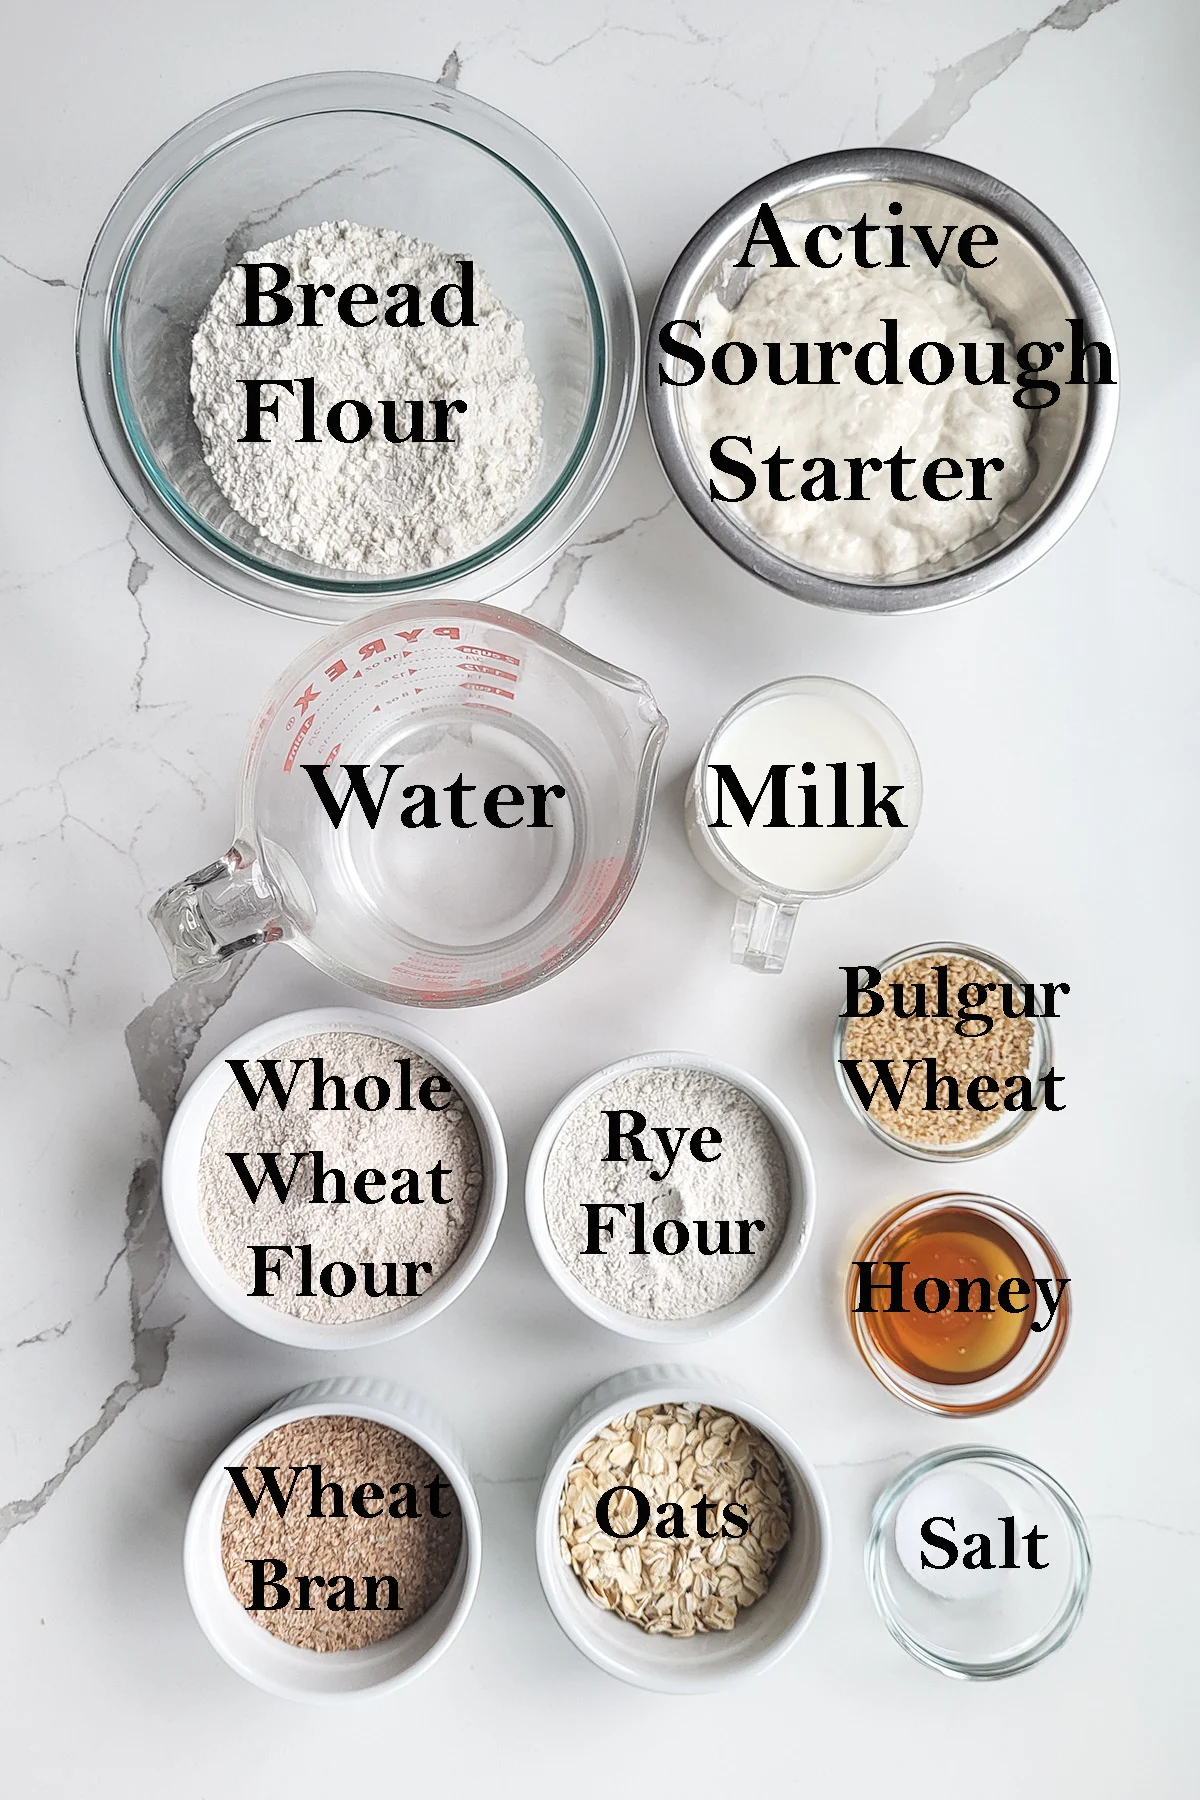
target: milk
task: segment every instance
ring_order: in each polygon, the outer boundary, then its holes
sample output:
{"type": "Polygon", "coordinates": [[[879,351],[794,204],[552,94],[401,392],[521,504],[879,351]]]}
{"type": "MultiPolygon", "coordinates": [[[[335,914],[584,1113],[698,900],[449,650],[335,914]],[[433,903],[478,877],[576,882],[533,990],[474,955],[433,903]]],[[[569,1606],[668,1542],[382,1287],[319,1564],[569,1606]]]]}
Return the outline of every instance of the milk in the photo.
{"type": "Polygon", "coordinates": [[[802,895],[830,895],[861,884],[892,859],[915,820],[919,795],[907,793],[897,756],[870,716],[878,705],[867,695],[838,683],[813,684],[814,690],[774,691],[735,715],[714,741],[703,775],[706,820],[713,840],[756,878],[779,889],[802,895]]]}

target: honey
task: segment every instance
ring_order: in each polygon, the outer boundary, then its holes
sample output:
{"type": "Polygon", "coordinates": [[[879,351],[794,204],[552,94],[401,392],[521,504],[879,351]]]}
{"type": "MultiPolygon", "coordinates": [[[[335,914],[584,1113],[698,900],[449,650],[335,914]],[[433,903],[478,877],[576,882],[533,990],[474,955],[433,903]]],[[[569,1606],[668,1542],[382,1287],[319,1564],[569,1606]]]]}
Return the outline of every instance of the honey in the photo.
{"type": "Polygon", "coordinates": [[[982,1382],[1005,1367],[1019,1353],[1031,1330],[1038,1292],[1032,1267],[1020,1244],[1001,1224],[977,1211],[952,1202],[913,1217],[910,1213],[874,1244],[870,1263],[859,1263],[854,1310],[879,1355],[914,1378],[940,1386],[982,1382]]]}

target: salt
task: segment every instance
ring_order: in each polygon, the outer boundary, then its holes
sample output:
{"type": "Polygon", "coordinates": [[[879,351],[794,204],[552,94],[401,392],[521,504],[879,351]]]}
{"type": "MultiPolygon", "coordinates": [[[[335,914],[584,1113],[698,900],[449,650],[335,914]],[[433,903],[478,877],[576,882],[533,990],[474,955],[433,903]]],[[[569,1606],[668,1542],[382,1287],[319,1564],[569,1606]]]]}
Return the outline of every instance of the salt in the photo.
{"type": "MultiPolygon", "coordinates": [[[[969,1534],[985,1534],[994,1547],[1002,1542],[1004,1528],[1001,1521],[1015,1511],[1004,1495],[977,1475],[957,1472],[953,1468],[934,1470],[912,1489],[897,1511],[894,1527],[897,1555],[908,1574],[924,1589],[947,1600],[977,1600],[994,1593],[1009,1572],[997,1567],[965,1567],[962,1549],[969,1534]],[[948,1567],[937,1567],[949,1553],[923,1534],[928,1530],[940,1539],[952,1539],[959,1548],[957,1559],[948,1567]]],[[[994,1548],[992,1561],[998,1563],[1001,1555],[994,1548]]]]}

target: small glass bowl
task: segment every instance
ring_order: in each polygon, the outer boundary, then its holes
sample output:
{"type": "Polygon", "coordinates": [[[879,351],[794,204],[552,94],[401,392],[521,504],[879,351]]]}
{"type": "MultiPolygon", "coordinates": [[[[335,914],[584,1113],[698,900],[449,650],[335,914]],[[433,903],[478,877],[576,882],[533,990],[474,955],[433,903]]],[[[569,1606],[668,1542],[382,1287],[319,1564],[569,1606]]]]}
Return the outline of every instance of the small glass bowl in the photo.
{"type": "Polygon", "coordinates": [[[1091,1551],[1085,1523],[1074,1501],[1057,1482],[1031,1462],[1010,1452],[986,1447],[964,1446],[934,1452],[912,1463],[886,1489],[876,1504],[865,1553],[865,1571],[872,1598],[892,1637],[917,1660],[954,1678],[991,1681],[1029,1669],[1066,1643],[1079,1621],[1091,1582],[1091,1551]],[[933,1473],[950,1470],[986,1483],[1010,1513],[1050,1534],[1041,1551],[1050,1566],[1034,1571],[1009,1570],[977,1598],[946,1598],[922,1586],[905,1568],[896,1545],[895,1526],[900,1509],[917,1484],[933,1473]]]}
{"type": "Polygon", "coordinates": [[[1062,1287],[1053,1317],[1044,1330],[1029,1333],[1009,1362],[974,1383],[936,1383],[919,1377],[885,1355],[866,1326],[865,1315],[854,1310],[859,1276],[854,1264],[876,1260],[888,1239],[895,1235],[898,1228],[949,1207],[995,1223],[1018,1243],[1036,1277],[1063,1283],[1068,1279],[1058,1251],[1032,1219],[1002,1201],[985,1195],[939,1192],[907,1201],[892,1209],[874,1224],[851,1258],[846,1287],[847,1316],[851,1335],[866,1365],[886,1389],[911,1406],[948,1417],[967,1418],[998,1411],[1022,1399],[1042,1383],[1056,1363],[1067,1339],[1071,1314],[1070,1288],[1062,1287]]]}
{"type": "MultiPolygon", "coordinates": [[[[1031,1121],[1042,1102],[1046,1077],[1052,1069],[1053,1051],[1050,1029],[1045,1018],[1036,1013],[1031,1020],[1034,1029],[1029,1064],[1023,1072],[1029,1076],[1034,1090],[1034,1107],[1027,1111],[998,1111],[994,1121],[975,1137],[946,1145],[918,1144],[889,1129],[862,1106],[841,1065],[850,1018],[839,1016],[835,1027],[833,1053],[835,1075],[840,1092],[853,1116],[878,1140],[908,1156],[928,1162],[960,1162],[988,1154],[1008,1142],[1031,1121]]],[[[881,983],[887,982],[897,967],[916,958],[964,958],[984,965],[1002,980],[1024,987],[1026,978],[1000,958],[977,947],[958,943],[932,943],[901,950],[879,964],[881,983]]]]}
{"type": "Polygon", "coordinates": [[[574,532],[609,480],[628,432],[638,391],[638,328],[633,291],[617,243],[590,195],[545,145],[506,116],[466,96],[426,82],[383,73],[320,73],[278,82],[236,97],[197,119],[156,151],[123,191],[100,232],[85,274],[77,321],[77,365],[84,408],[100,454],[128,504],[165,547],[207,581],[248,601],[293,616],[331,621],[357,617],[387,596],[452,592],[464,599],[488,599],[551,557],[574,532]],[[191,343],[196,324],[226,269],[259,246],[320,222],[340,219],[397,230],[476,260],[500,298],[525,324],[525,347],[543,399],[543,455],[522,510],[499,534],[456,562],[406,575],[363,575],[327,567],[269,543],[230,507],[204,460],[190,398],[191,343]]]}

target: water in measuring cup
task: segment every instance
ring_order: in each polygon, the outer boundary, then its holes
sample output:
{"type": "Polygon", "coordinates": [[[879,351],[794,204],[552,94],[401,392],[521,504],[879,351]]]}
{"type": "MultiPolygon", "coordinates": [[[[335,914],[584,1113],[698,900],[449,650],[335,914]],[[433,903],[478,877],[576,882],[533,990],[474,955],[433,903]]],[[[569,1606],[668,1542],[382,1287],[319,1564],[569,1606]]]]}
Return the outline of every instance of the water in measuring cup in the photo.
{"type": "Polygon", "coordinates": [[[384,929],[422,949],[449,952],[492,946],[525,932],[551,907],[576,871],[584,839],[578,785],[553,745],[528,724],[508,716],[456,708],[442,715],[426,712],[388,724],[385,741],[371,743],[368,781],[378,794],[383,763],[399,765],[374,828],[355,806],[334,835],[339,909],[362,909],[384,929]],[[433,791],[436,825],[404,825],[401,815],[421,794],[406,796],[405,790],[425,786],[433,791]],[[484,798],[496,788],[520,791],[524,805],[498,805],[495,816],[515,824],[493,825],[484,818],[484,798]],[[538,825],[533,785],[565,787],[565,797],[547,796],[544,806],[545,825],[538,825]],[[461,826],[453,824],[449,785],[462,777],[461,826]]]}

